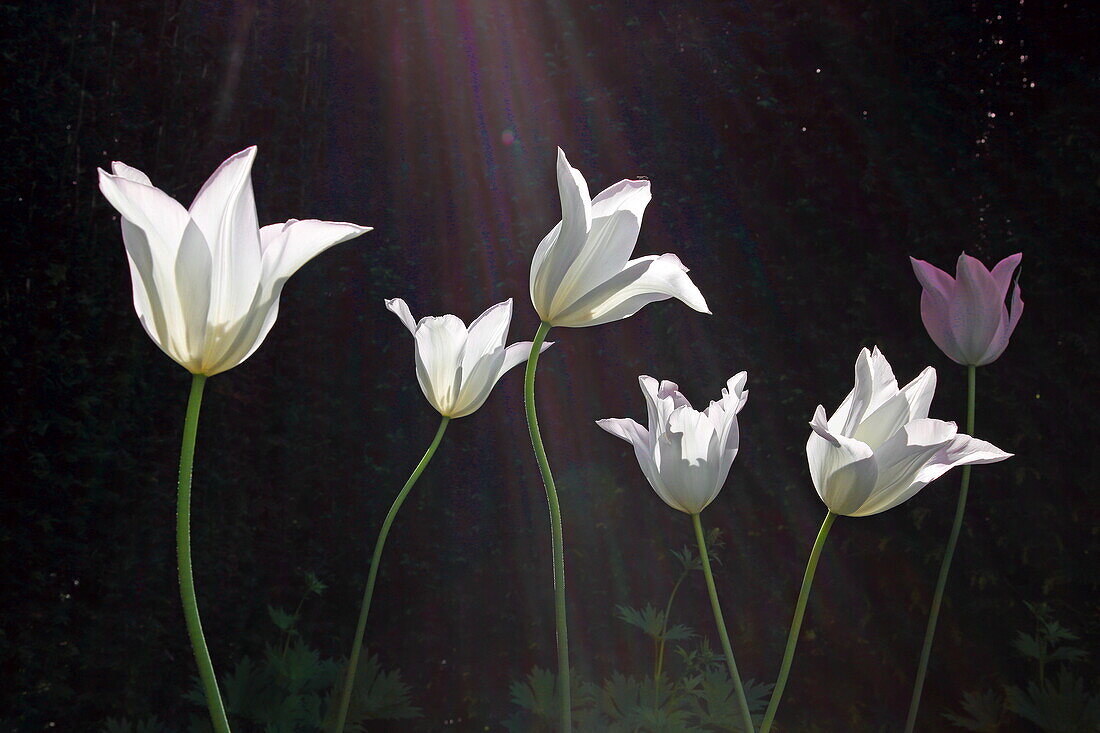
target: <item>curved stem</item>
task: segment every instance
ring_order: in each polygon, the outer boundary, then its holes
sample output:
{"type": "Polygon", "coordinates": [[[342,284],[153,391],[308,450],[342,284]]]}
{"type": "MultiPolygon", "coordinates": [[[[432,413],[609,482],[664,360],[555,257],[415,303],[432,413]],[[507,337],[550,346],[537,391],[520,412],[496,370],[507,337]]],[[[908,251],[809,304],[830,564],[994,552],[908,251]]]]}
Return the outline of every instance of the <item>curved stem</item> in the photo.
{"type": "Polygon", "coordinates": [[[718,632],[729,667],[739,705],[743,723],[746,733],[755,733],[747,700],[735,661],[719,602],[706,548],[704,535],[699,514],[692,514],[692,519],[712,608],[718,632]]]}
{"type": "Polygon", "coordinates": [[[192,569],[190,538],[190,505],[193,463],[199,415],[206,376],[194,373],[187,407],[182,441],[179,474],[177,512],[177,555],[180,590],[186,625],[197,665],[202,686],[214,729],[218,733],[229,733],[230,729],[219,691],[211,658],[205,640],[198,608],[192,569]]]}
{"type": "Polygon", "coordinates": [[[352,648],[343,685],[335,728],[336,733],[343,733],[346,721],[365,630],[383,548],[391,526],[398,512],[410,491],[429,463],[440,443],[450,418],[444,416],[429,447],[396,497],[384,520],[375,545],[352,648]]]}
{"type": "Polygon", "coordinates": [[[760,728],[760,733],[768,733],[776,714],[792,663],[808,598],[820,555],[830,528],[837,515],[829,510],[822,524],[812,549],[805,571],[781,665],[779,674],[760,728]]]}
{"type": "MultiPolygon", "coordinates": [[[[965,465],[963,469],[956,512],[942,562],[931,606],[913,690],[905,729],[906,733],[910,733],[914,730],[941,605],[953,557],[962,525],[966,505],[971,469],[971,465],[965,465]]],[[[967,414],[967,434],[973,435],[975,418],[976,367],[970,364],[967,368],[968,379],[967,414]]]]}
{"type": "Polygon", "coordinates": [[[534,337],[526,366],[524,388],[525,407],[530,436],[545,488],[550,516],[553,555],[555,616],[558,666],[559,716],[559,729],[565,733],[571,733],[571,697],[565,586],[564,547],[560,509],[555,485],[538,426],[534,398],[534,380],[540,349],[551,327],[548,323],[542,321],[534,337]]]}

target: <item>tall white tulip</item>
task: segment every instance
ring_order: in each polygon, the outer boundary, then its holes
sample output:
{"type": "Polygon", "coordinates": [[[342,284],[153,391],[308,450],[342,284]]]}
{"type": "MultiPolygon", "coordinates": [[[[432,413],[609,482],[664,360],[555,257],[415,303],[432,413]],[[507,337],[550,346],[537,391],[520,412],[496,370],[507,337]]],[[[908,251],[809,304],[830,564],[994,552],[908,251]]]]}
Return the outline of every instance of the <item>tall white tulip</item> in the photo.
{"type": "Polygon", "coordinates": [[[855,364],[855,386],[831,417],[827,417],[823,407],[819,405],[810,424],[813,430],[807,442],[807,456],[813,482],[822,500],[833,513],[854,516],[868,516],[888,510],[909,499],[931,482],[955,466],[999,462],[1012,456],[989,443],[958,432],[955,423],[927,418],[936,384],[936,371],[930,366],[903,388],[899,388],[889,363],[877,348],[862,350],[855,364]]]}
{"type": "Polygon", "coordinates": [[[712,401],[704,411],[695,411],[675,383],[643,375],[638,378],[648,406],[648,430],[631,418],[608,418],[596,422],[604,430],[632,444],[641,469],[654,490],[670,507],[689,514],[698,514],[716,498],[726,480],[739,447],[739,431],[736,417],[747,401],[747,372],[740,372],[729,379],[719,401],[712,401]]]}
{"type": "MultiPolygon", "coordinates": [[[[466,326],[463,321],[454,315],[430,316],[415,321],[406,303],[399,298],[385,301],[386,308],[395,313],[415,338],[415,358],[417,379],[426,398],[442,416],[452,418],[467,416],[480,408],[501,376],[527,359],[531,349],[531,342],[519,342],[506,346],[512,311],[512,298],[492,306],[466,326]]],[[[552,342],[542,344],[541,351],[551,346],[552,342]]]]}
{"type": "Polygon", "coordinates": [[[293,219],[259,228],[250,174],[257,149],[254,145],[230,157],[210,176],[188,209],[156,187],[145,173],[119,162],[112,163],[112,173],[99,169],[99,189],[121,216],[123,238],[131,272],[135,310],[147,333],[167,355],[194,374],[212,376],[240,364],[258,348],[277,319],[280,294],[286,281],[304,263],[331,246],[363,234],[371,228],[348,223],[293,219]]]}
{"type": "Polygon", "coordinates": [[[531,300],[542,321],[552,326],[577,327],[593,326],[629,317],[646,304],[675,297],[697,311],[710,313],[702,294],[686,274],[688,270],[675,254],[651,255],[629,260],[637,241],[644,209],[651,199],[649,180],[621,180],[591,199],[585,178],[571,166],[560,147],[557,152],[557,178],[563,218],[543,239],[534,253],[530,278],[531,300]]]}

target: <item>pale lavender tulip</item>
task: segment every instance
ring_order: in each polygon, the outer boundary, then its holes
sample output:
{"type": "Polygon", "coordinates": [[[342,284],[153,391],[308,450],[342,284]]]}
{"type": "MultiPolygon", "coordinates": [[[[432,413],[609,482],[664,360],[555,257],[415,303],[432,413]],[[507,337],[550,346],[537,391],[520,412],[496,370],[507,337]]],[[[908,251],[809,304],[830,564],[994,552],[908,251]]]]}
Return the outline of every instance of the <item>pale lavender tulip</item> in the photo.
{"type": "Polygon", "coordinates": [[[914,271],[923,288],[921,303],[922,319],[931,338],[948,357],[963,365],[981,366],[995,361],[1005,349],[1022,313],[1023,305],[1019,284],[1014,285],[1010,309],[1005,302],[1013,275],[1022,257],[1021,252],[1005,258],[990,271],[977,259],[963,253],[959,258],[955,278],[925,261],[911,258],[914,271]]]}
{"type": "Polygon", "coordinates": [[[100,190],[121,216],[122,234],[129,262],[135,309],[146,332],[167,355],[192,373],[210,376],[237,366],[255,352],[276,321],[281,292],[288,278],[311,258],[333,245],[369,232],[371,228],[349,223],[293,219],[259,228],[250,174],[257,147],[252,146],[228,158],[208,179],[188,209],[156,187],[143,172],[119,162],[112,163],[112,173],[99,169],[100,190]]]}

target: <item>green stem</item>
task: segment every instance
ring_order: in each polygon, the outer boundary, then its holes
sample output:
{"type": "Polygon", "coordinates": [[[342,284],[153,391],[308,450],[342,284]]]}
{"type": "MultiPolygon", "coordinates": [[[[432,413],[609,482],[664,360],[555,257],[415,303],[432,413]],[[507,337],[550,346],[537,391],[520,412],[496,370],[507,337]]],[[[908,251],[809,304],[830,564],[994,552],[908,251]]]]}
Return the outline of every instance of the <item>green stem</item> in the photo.
{"type": "Polygon", "coordinates": [[[809,594],[821,552],[831,526],[837,515],[829,510],[822,524],[809,557],[805,571],[781,665],[780,671],[761,725],[759,733],[768,733],[776,714],[792,663],[809,594]]]}
{"type": "Polygon", "coordinates": [[[534,398],[534,382],[537,363],[541,347],[551,327],[550,323],[542,322],[534,337],[526,366],[524,388],[525,407],[530,436],[545,488],[550,516],[553,555],[555,616],[558,666],[559,714],[559,729],[564,733],[571,733],[571,697],[566,608],[564,550],[561,515],[556,488],[538,426],[534,398]]]}
{"type": "Polygon", "coordinates": [[[662,673],[665,645],[665,636],[668,626],[670,612],[673,601],[680,586],[687,576],[690,571],[684,569],[674,585],[665,608],[664,620],[661,632],[660,640],[656,662],[654,679],[656,687],[662,673]]]}
{"type": "MultiPolygon", "coordinates": [[[[940,609],[951,565],[964,517],[971,471],[971,465],[965,465],[963,469],[956,513],[943,558],[931,606],[913,690],[905,729],[906,733],[912,733],[915,726],[940,609]]],[[[976,385],[976,367],[970,364],[967,368],[968,385],[966,430],[969,435],[974,434],[976,385]]]]}
{"type": "Polygon", "coordinates": [[[177,558],[181,598],[188,632],[214,729],[218,733],[230,733],[230,728],[218,688],[215,672],[205,640],[198,608],[192,569],[190,538],[190,504],[193,462],[198,422],[203,391],[207,376],[194,373],[187,408],[181,449],[178,491],[177,516],[177,558]]]}
{"type": "Polygon", "coordinates": [[[729,667],[739,705],[743,723],[746,733],[755,733],[755,728],[753,724],[747,700],[735,661],[719,602],[712,573],[699,514],[692,514],[692,519],[712,608],[718,632],[729,667]]]}
{"type": "Polygon", "coordinates": [[[375,545],[352,648],[346,671],[335,728],[336,733],[343,733],[346,722],[365,630],[383,548],[391,526],[400,508],[414,485],[429,463],[441,441],[446,428],[451,418],[444,416],[431,444],[396,497],[384,520],[375,545]]]}

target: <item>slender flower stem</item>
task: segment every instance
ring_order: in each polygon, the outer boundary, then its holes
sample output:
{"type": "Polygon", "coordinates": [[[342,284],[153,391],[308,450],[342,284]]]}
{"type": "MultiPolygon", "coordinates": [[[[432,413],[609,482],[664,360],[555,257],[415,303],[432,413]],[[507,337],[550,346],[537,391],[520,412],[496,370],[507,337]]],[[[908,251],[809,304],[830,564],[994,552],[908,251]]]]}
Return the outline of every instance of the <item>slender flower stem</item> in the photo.
{"type": "Polygon", "coordinates": [[[561,515],[556,488],[538,426],[534,398],[534,383],[537,364],[541,347],[551,327],[550,323],[542,322],[534,337],[526,366],[524,387],[525,407],[530,436],[545,488],[549,510],[552,538],[554,581],[554,591],[558,672],[557,682],[559,693],[559,729],[564,733],[572,733],[570,673],[566,608],[564,550],[561,515]]]}
{"type": "Polygon", "coordinates": [[[444,416],[431,444],[396,497],[384,520],[375,545],[352,648],[343,685],[335,729],[336,733],[343,733],[345,727],[367,620],[383,549],[391,526],[398,512],[410,491],[427,466],[439,445],[451,418],[444,416]]]}
{"type": "MultiPolygon", "coordinates": [[[[905,729],[906,733],[912,733],[915,726],[940,609],[951,565],[964,517],[971,471],[971,465],[965,465],[962,470],[961,484],[955,517],[945,551],[932,601],[905,729]]],[[[968,385],[967,406],[967,434],[973,435],[975,418],[976,378],[976,367],[970,364],[967,368],[968,385]]]]}
{"type": "Polygon", "coordinates": [[[712,608],[718,632],[729,667],[740,709],[745,733],[755,733],[755,728],[753,724],[747,700],[735,661],[718,598],[710,564],[699,514],[692,514],[692,519],[712,608]]]}
{"type": "Polygon", "coordinates": [[[767,733],[770,729],[776,714],[792,663],[808,598],[820,555],[830,528],[837,515],[829,510],[822,524],[808,560],[796,606],[779,674],[760,728],[758,733],[767,733]]]}
{"type": "Polygon", "coordinates": [[[190,538],[190,504],[193,463],[197,430],[203,390],[207,377],[200,374],[194,374],[190,391],[184,426],[180,460],[177,511],[177,559],[181,598],[188,632],[214,729],[218,733],[230,733],[230,728],[218,688],[216,676],[204,636],[198,608],[192,569],[190,538]]]}

